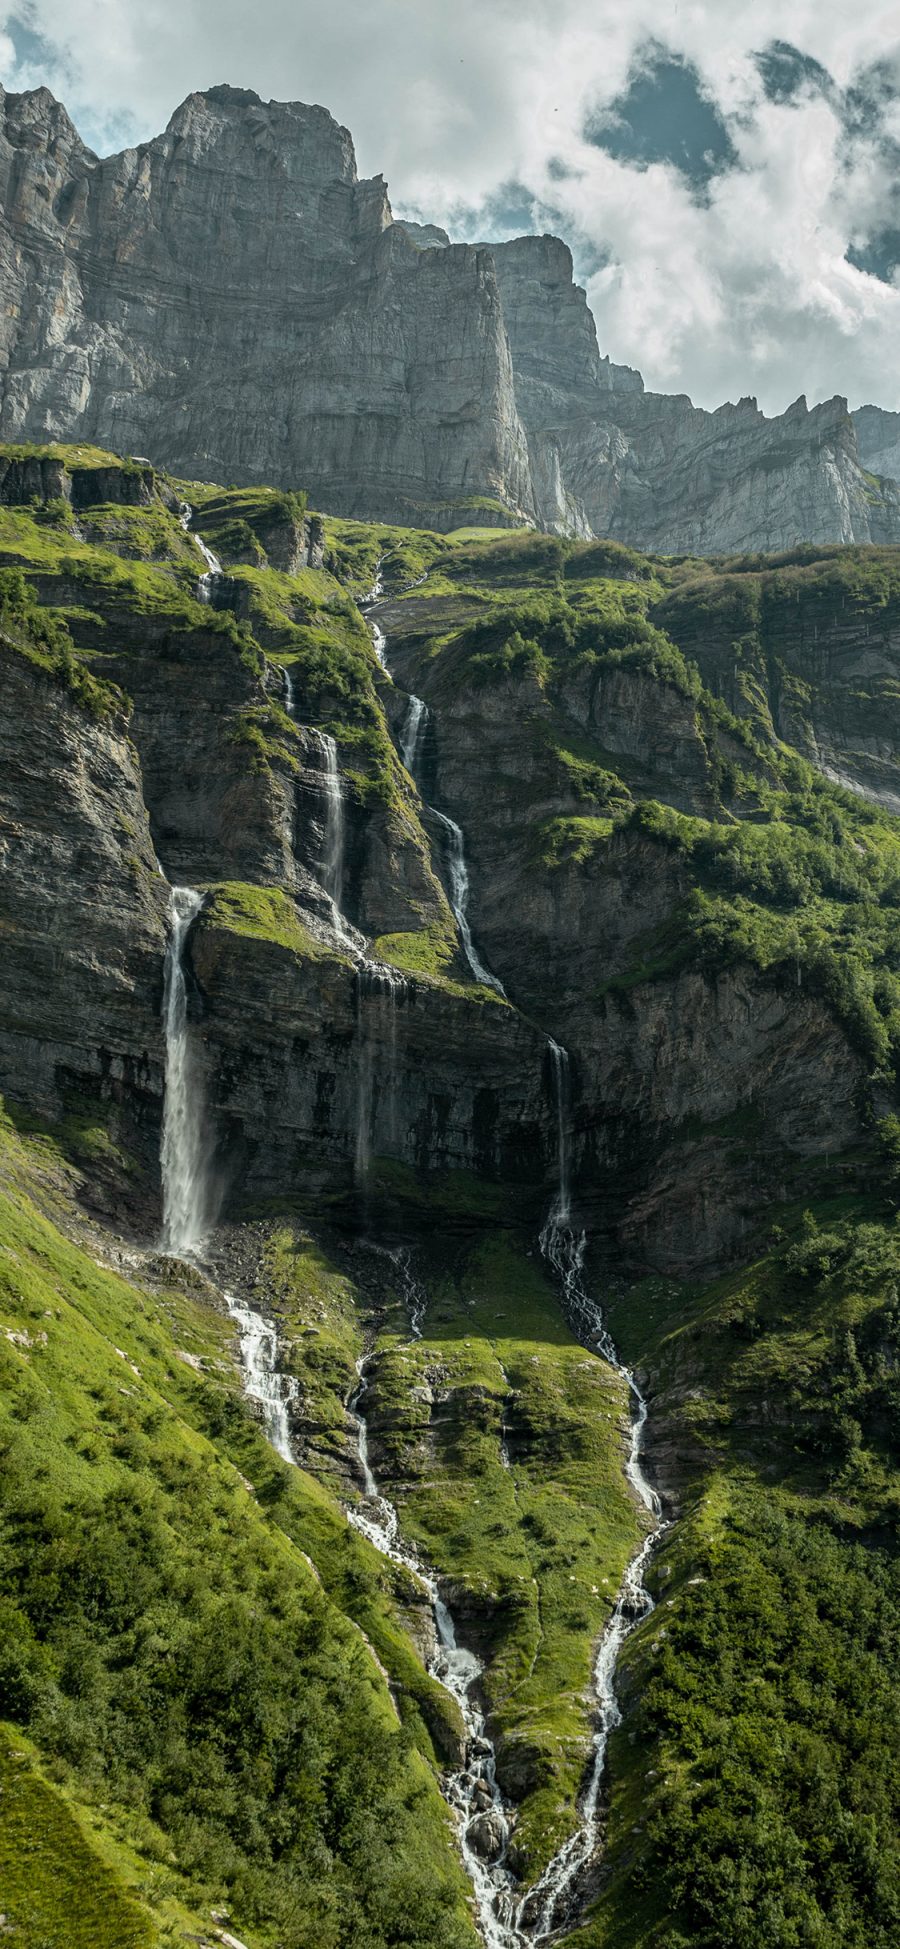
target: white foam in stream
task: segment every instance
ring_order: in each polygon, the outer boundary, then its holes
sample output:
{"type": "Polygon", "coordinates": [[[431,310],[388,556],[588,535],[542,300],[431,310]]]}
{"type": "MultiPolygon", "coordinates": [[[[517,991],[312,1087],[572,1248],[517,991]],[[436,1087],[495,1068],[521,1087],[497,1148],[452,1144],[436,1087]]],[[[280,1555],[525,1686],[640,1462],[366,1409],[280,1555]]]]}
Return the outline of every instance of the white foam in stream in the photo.
{"type": "Polygon", "coordinates": [[[244,1372],[244,1390],[248,1399],[261,1407],[264,1430],[271,1444],[284,1461],[295,1464],[290,1427],[290,1410],[297,1393],[297,1380],[292,1376],[281,1372],[278,1367],[278,1335],[276,1326],[231,1293],[222,1290],[230,1314],[238,1329],[241,1359],[244,1372]]]}
{"type": "MultiPolygon", "coordinates": [[[[384,1557],[414,1573],[429,1595],[438,1643],[429,1669],[457,1702],[466,1728],[465,1764],[444,1774],[442,1788],[455,1819],[463,1862],[472,1884],[480,1928],[486,1949],[518,1949],[530,1939],[520,1931],[516,1918],[516,1881],[505,1863],[510,1829],[508,1809],[497,1785],[495,1755],[477,1693],[485,1667],[475,1652],[458,1644],[454,1619],[438,1588],[436,1579],[402,1543],[399,1516],[393,1503],[381,1492],[371,1466],[366,1406],[370,1385],[368,1360],[365,1356],[356,1364],[360,1382],[347,1406],[356,1426],[358,1458],[365,1499],[362,1507],[350,1510],[350,1520],[384,1557]],[[472,1843],[473,1824],[486,1818],[496,1836],[498,1853],[492,1862],[472,1843]]],[[[412,1339],[421,1338],[426,1306],[425,1295],[414,1278],[406,1254],[390,1254],[402,1276],[412,1339]]]]}
{"type": "Polygon", "coordinates": [[[194,542],[206,565],[207,573],[200,578],[197,589],[198,599],[205,603],[211,602],[214,582],[223,576],[221,561],[192,527],[193,511],[189,503],[183,502],[180,508],[179,518],[184,531],[194,542]]]}
{"type": "Polygon", "coordinates": [[[579,1825],[520,1904],[518,1919],[530,1942],[543,1942],[572,1917],[578,1903],[579,1882],[598,1848],[597,1817],[610,1735],[622,1718],[614,1686],[621,1648],[629,1632],[655,1608],[644,1581],[651,1556],[664,1527],[659,1499],[641,1464],[648,1405],[631,1370],[621,1362],[599,1305],[589,1296],[584,1279],[585,1237],[572,1226],[570,1141],[571,1103],[570,1067],[567,1052],[551,1038],[548,1044],[557,1116],[558,1147],[557,1192],[541,1237],[541,1249],[560,1279],[568,1322],[583,1343],[608,1361],[626,1380],[632,1405],[631,1434],[625,1474],[652,1522],[651,1526],[630,1562],[596,1656],[593,1679],[597,1710],[588,1778],[579,1803],[579,1825]]]}

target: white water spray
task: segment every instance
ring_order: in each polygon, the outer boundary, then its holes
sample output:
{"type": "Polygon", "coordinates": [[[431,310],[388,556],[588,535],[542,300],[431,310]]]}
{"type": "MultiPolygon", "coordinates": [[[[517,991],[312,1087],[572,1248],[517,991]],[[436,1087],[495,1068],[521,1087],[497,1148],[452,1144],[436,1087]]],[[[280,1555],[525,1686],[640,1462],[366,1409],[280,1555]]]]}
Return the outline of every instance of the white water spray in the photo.
{"type": "Polygon", "coordinates": [[[583,1274],[586,1240],[572,1225],[570,1147],[571,1083],[568,1053],[551,1038],[548,1043],[557,1117],[558,1158],[556,1195],[540,1238],[542,1251],[560,1278],[568,1323],[583,1342],[604,1358],[625,1378],[632,1402],[631,1434],[625,1474],[652,1522],[651,1526],[628,1566],[613,1612],[602,1635],[595,1662],[593,1679],[597,1710],[589,1776],[579,1804],[579,1825],[520,1904],[518,1920],[532,1942],[543,1942],[572,1917],[577,1903],[578,1885],[597,1848],[597,1815],[610,1735],[622,1719],[614,1685],[622,1644],[635,1625],[655,1608],[644,1581],[651,1556],[664,1527],[659,1498],[641,1466],[648,1407],[633,1373],[620,1360],[600,1307],[587,1292],[583,1274]]]}
{"type": "Polygon", "coordinates": [[[195,1082],[193,1056],[189,1034],[184,958],[187,934],[203,903],[203,895],[190,888],[171,888],[170,934],[164,969],[165,1089],[161,1153],[163,1204],[163,1250],[174,1256],[194,1257],[203,1249],[208,1228],[207,1179],[201,1093],[195,1082]]]}

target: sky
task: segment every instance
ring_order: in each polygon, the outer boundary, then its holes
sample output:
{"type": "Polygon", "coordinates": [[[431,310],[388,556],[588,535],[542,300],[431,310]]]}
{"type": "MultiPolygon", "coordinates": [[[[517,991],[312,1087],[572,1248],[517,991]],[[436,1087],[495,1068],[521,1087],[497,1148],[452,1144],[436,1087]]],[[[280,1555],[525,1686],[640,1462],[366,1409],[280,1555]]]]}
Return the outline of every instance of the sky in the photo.
{"type": "Polygon", "coordinates": [[[11,91],[46,85],[65,103],[84,140],[101,155],[153,137],[188,92],[225,81],[273,97],[322,103],[354,134],[361,175],[385,174],[395,214],[441,223],[454,238],[488,239],[550,229],[568,240],[596,318],[601,351],[640,370],[655,390],[684,392],[708,408],[752,393],[767,413],[780,412],[803,392],[811,404],[835,394],[900,410],[900,13],[876,0],[753,0],[400,0],[171,0],[0,0],[0,80],[11,91]]]}

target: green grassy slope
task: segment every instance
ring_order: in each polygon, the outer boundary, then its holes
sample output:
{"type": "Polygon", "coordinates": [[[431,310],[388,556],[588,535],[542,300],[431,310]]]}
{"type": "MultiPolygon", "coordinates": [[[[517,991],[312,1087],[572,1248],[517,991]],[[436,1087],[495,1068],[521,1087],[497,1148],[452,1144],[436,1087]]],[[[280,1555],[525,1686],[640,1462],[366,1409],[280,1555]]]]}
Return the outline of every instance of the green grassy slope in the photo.
{"type": "Polygon", "coordinates": [[[477,1644],[489,1660],[484,1689],[499,1742],[501,1775],[520,1804],[516,1840],[521,1871],[532,1879],[570,1830],[586,1754],[593,1650],[641,1530],[621,1474],[628,1416],[624,1384],[606,1364],[574,1342],[560,1315],[556,1291],[517,1241],[502,1236],[417,1251],[415,1270],[427,1299],[422,1339],[411,1341],[402,1284],[372,1253],[354,1256],[354,1273],[365,1307],[365,1337],[351,1282],[286,1224],[275,1228],[266,1246],[262,1290],[276,1291],[309,1436],[306,1463],[328,1481],[347,1453],[343,1405],[354,1385],[356,1360],[365,1345],[371,1355],[367,1415],[378,1474],[397,1504],[404,1534],[450,1582],[463,1637],[477,1644]]]}
{"type": "MultiPolygon", "coordinates": [[[[343,1579],[373,1585],[381,1568],[318,1484],[279,1463],[239,1403],[228,1327],[204,1290],[139,1277],[134,1285],[102,1268],[42,1216],[27,1190],[60,1175],[51,1141],[20,1140],[6,1127],[0,1200],[0,1309],[3,1645],[0,1711],[28,1735],[76,1816],[51,1808],[29,1855],[0,1884],[1,1903],[16,1923],[35,1928],[41,1910],[28,1878],[43,1879],[40,1833],[51,1850],[58,1831],[66,1876],[87,1892],[104,1881],[83,1827],[95,1817],[121,1848],[114,1878],[124,1924],[150,1943],[224,1900],[248,1945],[415,1941],[461,1947],[472,1940],[464,1889],[430,1759],[433,1750],[414,1696],[403,1724],[363,1634],[324,1589],[330,1554],[344,1555],[343,1579]]],[[[369,1598],[384,1649],[396,1641],[400,1672],[416,1663],[387,1599],[369,1598]]],[[[63,1949],[62,1921],[48,1911],[46,1942],[63,1949]]],[[[436,1691],[420,1670],[418,1692],[436,1691]]]]}

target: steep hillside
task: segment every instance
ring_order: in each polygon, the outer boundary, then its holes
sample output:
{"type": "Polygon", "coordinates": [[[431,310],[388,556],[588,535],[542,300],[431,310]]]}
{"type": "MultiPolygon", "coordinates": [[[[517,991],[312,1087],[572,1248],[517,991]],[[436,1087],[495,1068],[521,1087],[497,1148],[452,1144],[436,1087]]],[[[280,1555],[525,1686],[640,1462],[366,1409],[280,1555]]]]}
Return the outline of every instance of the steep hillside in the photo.
{"type": "Polygon", "coordinates": [[[467,529],[448,534],[313,516],[297,491],[190,484],[97,448],[13,448],[0,451],[0,1080],[6,1107],[0,1140],[2,1766],[8,1842],[0,1849],[0,1904],[27,1949],[234,1940],[250,1949],[567,1942],[632,1949],[887,1948],[897,1937],[896,1344],[900,834],[896,817],[896,563],[890,549],[801,550],[786,558],[659,559],[609,543],[467,529]]]}

